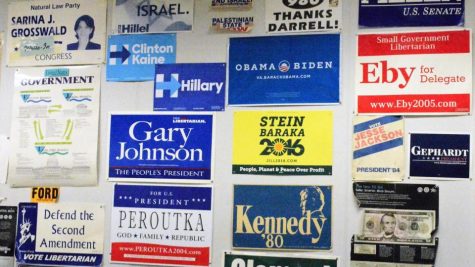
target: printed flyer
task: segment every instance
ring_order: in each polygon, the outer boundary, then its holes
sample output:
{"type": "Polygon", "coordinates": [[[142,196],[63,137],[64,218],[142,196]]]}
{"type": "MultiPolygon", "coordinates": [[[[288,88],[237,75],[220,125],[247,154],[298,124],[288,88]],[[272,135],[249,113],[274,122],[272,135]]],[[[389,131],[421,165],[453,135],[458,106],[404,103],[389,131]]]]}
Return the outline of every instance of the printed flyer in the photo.
{"type": "Polygon", "coordinates": [[[0,135],[0,184],[5,184],[7,179],[8,161],[8,160],[10,153],[10,141],[8,137],[4,135],[0,135]]]}
{"type": "Polygon", "coordinates": [[[470,134],[440,134],[418,133],[410,133],[410,177],[423,177],[437,180],[445,178],[450,180],[459,179],[470,179],[470,134]]]}
{"type": "Polygon", "coordinates": [[[17,206],[0,206],[0,266],[14,266],[14,256],[15,242],[15,238],[17,219],[17,206]]]}
{"type": "Polygon", "coordinates": [[[441,26],[464,26],[465,0],[409,0],[411,1],[403,0],[380,1],[376,0],[359,0],[359,27],[417,27],[426,26],[430,27],[441,26]]]}
{"type": "Polygon", "coordinates": [[[213,174],[213,148],[214,117],[210,114],[202,114],[172,113],[164,114],[150,113],[148,114],[111,114],[110,119],[109,167],[108,174],[110,181],[157,182],[208,182],[212,180],[213,174]]]}
{"type": "Polygon", "coordinates": [[[115,0],[112,10],[112,28],[113,34],[155,33],[172,32],[191,31],[193,27],[194,0],[149,0],[145,1],[135,0],[115,0]]]}
{"type": "Polygon", "coordinates": [[[212,17],[211,22],[211,31],[218,33],[249,33],[253,30],[254,26],[254,16],[250,15],[237,15],[235,16],[230,16],[222,17],[220,16],[212,17]]]}
{"type": "Polygon", "coordinates": [[[26,203],[20,203],[19,206],[15,254],[17,262],[21,264],[49,265],[54,266],[100,266],[103,258],[104,208],[102,204],[82,203],[48,204],[26,203]]]}
{"type": "Polygon", "coordinates": [[[352,178],[356,181],[402,181],[404,177],[405,173],[404,136],[404,125],[402,117],[398,116],[355,116],[353,122],[353,147],[352,178]]]}
{"type": "Polygon", "coordinates": [[[210,9],[215,10],[221,11],[240,10],[247,10],[252,9],[254,0],[208,0],[211,2],[210,7],[210,9]]]}
{"type": "Polygon", "coordinates": [[[97,155],[100,91],[100,66],[83,66],[71,67],[65,66],[56,68],[20,68],[15,73],[15,87],[13,103],[11,137],[11,151],[9,162],[8,182],[12,187],[25,186],[80,186],[95,185],[97,181],[97,155]]]}
{"type": "Polygon", "coordinates": [[[289,175],[331,175],[333,158],[333,113],[329,111],[240,111],[234,113],[233,148],[233,157],[232,164],[233,174],[289,175]]]}
{"type": "Polygon", "coordinates": [[[172,64],[156,65],[155,72],[155,85],[153,107],[153,111],[224,111],[224,100],[226,92],[226,63],[181,63],[179,64],[172,64]]]}
{"type": "Polygon", "coordinates": [[[233,224],[233,247],[238,248],[272,250],[330,250],[332,246],[332,186],[303,185],[299,186],[255,185],[234,185],[233,224]]]}
{"type": "Polygon", "coordinates": [[[143,264],[183,266],[209,266],[210,260],[212,236],[212,186],[140,185],[122,185],[116,184],[114,191],[114,202],[111,214],[111,262],[138,264],[143,264]]]}
{"type": "Polygon", "coordinates": [[[145,34],[143,35],[113,35],[109,36],[106,77],[107,81],[150,81],[154,80],[155,68],[156,64],[162,64],[175,63],[176,57],[176,34],[145,34]]]}
{"type": "Polygon", "coordinates": [[[39,66],[99,64],[104,62],[104,55],[106,40],[106,12],[107,4],[106,0],[96,0],[92,6],[89,0],[76,0],[59,2],[52,0],[44,0],[40,1],[11,1],[8,6],[7,41],[6,54],[8,66],[39,66]]]}
{"type": "Polygon", "coordinates": [[[414,32],[378,33],[358,34],[358,54],[356,62],[356,87],[357,114],[387,114],[410,115],[448,115],[467,114],[471,112],[472,78],[472,54],[471,31],[467,29],[457,30],[414,32]]]}
{"type": "Polygon", "coordinates": [[[342,1],[336,0],[283,0],[279,1],[273,0],[265,0],[265,8],[266,30],[269,33],[305,32],[324,31],[337,31],[341,29],[342,7],[342,1]]]}
{"type": "Polygon", "coordinates": [[[243,252],[228,252],[226,251],[224,255],[224,267],[244,267],[259,266],[264,267],[269,266],[304,267],[338,267],[338,258],[333,258],[309,256],[295,256],[291,255],[287,256],[278,255],[278,254],[251,252],[253,253],[243,252]]]}
{"type": "Polygon", "coordinates": [[[231,38],[229,48],[229,105],[309,105],[338,104],[340,100],[339,92],[340,88],[340,34],[319,34],[317,35],[303,35],[260,37],[231,38]]]}

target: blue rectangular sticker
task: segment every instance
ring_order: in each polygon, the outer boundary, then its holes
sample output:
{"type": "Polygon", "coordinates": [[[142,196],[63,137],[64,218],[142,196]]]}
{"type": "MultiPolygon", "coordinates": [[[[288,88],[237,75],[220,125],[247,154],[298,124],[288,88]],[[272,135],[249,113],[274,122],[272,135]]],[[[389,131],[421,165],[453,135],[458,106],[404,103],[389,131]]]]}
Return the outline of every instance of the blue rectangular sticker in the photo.
{"type": "Polygon", "coordinates": [[[18,264],[30,264],[46,266],[100,266],[103,259],[103,244],[104,216],[103,209],[100,204],[55,204],[19,203],[17,231],[15,246],[15,255],[18,264]]]}
{"type": "Polygon", "coordinates": [[[304,35],[240,38],[231,38],[229,49],[229,105],[261,105],[318,104],[339,103],[340,41],[340,34],[319,34],[317,35],[304,35]]]}
{"type": "Polygon", "coordinates": [[[176,57],[176,34],[149,34],[145,35],[115,35],[109,36],[108,50],[107,55],[107,66],[106,75],[107,81],[149,81],[154,80],[155,68],[155,64],[160,64],[175,63],[176,57]]]}
{"type": "Polygon", "coordinates": [[[224,63],[192,63],[187,64],[170,64],[156,65],[154,93],[154,111],[224,111],[225,102],[226,72],[224,63]]]}
{"type": "Polygon", "coordinates": [[[410,177],[417,177],[446,178],[459,178],[468,179],[470,167],[470,135],[466,134],[410,134],[410,177]]]}
{"type": "Polygon", "coordinates": [[[208,181],[212,179],[212,172],[213,130],[214,124],[212,115],[176,114],[112,114],[110,120],[109,178],[113,180],[130,181],[142,181],[153,182],[166,180],[175,181],[208,181]]]}
{"type": "Polygon", "coordinates": [[[290,186],[252,185],[234,185],[233,224],[233,247],[237,248],[297,250],[331,250],[332,204],[332,186],[290,186]]]}
{"type": "Polygon", "coordinates": [[[412,27],[426,26],[430,27],[435,26],[464,26],[465,5],[464,4],[465,0],[413,0],[411,1],[401,0],[381,1],[379,0],[360,0],[359,5],[359,27],[412,27]]]}

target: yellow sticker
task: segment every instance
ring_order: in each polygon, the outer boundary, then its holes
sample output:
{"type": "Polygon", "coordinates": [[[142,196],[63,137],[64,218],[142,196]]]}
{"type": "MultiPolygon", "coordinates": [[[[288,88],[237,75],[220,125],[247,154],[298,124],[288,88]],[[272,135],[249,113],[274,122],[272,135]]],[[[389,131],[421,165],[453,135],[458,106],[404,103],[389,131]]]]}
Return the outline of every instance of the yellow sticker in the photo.
{"type": "Polygon", "coordinates": [[[56,203],[59,197],[59,188],[57,187],[34,187],[32,188],[31,197],[31,202],[40,203],[56,203]]]}
{"type": "Polygon", "coordinates": [[[333,122],[333,113],[329,111],[242,111],[234,113],[233,150],[233,174],[293,175],[332,175],[333,122]]]}

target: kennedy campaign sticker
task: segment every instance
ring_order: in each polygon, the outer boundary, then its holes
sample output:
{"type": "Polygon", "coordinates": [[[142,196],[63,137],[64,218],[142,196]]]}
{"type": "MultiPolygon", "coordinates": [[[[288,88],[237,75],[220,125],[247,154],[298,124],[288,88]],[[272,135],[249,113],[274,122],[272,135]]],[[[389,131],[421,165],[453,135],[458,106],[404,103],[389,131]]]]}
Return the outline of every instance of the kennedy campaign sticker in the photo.
{"type": "Polygon", "coordinates": [[[430,177],[435,179],[440,178],[451,178],[449,179],[459,178],[468,179],[470,171],[470,135],[466,134],[432,134],[412,133],[410,136],[410,177],[430,177]]]}
{"type": "Polygon", "coordinates": [[[181,113],[173,114],[111,114],[110,121],[109,168],[108,172],[109,180],[114,181],[136,181],[155,182],[166,181],[207,182],[212,179],[213,132],[214,126],[213,115],[207,114],[200,115],[181,113]]]}
{"type": "Polygon", "coordinates": [[[50,0],[42,1],[13,1],[9,3],[7,29],[8,27],[6,56],[8,66],[35,66],[58,65],[87,64],[98,64],[104,62],[106,23],[106,10],[107,4],[105,0],[97,0],[92,6],[89,0],[77,0],[61,2],[50,0]]]}
{"type": "Polygon", "coordinates": [[[172,64],[156,65],[155,77],[154,106],[155,111],[169,110],[180,111],[223,111],[225,106],[226,78],[226,72],[225,63],[184,63],[182,64],[172,64]]]}
{"type": "Polygon", "coordinates": [[[154,33],[192,31],[193,23],[194,0],[149,0],[145,1],[135,0],[115,0],[112,11],[112,26],[114,34],[154,33]]]}
{"type": "Polygon", "coordinates": [[[229,55],[229,105],[284,105],[327,104],[331,103],[335,104],[339,102],[340,34],[321,34],[317,35],[281,36],[266,37],[230,38],[229,55]]]}
{"type": "Polygon", "coordinates": [[[336,0],[265,0],[265,6],[266,30],[270,33],[301,32],[324,31],[337,31],[341,28],[342,6],[342,1],[336,0]]]}
{"type": "Polygon", "coordinates": [[[242,111],[234,113],[233,152],[232,169],[234,174],[292,175],[332,175],[333,119],[333,114],[329,111],[242,111]]]}
{"type": "Polygon", "coordinates": [[[52,266],[98,266],[102,264],[103,250],[104,216],[104,207],[99,204],[79,203],[53,204],[19,203],[18,221],[15,252],[17,262],[23,264],[47,265],[52,266]]]}
{"type": "Polygon", "coordinates": [[[184,266],[209,266],[212,237],[212,186],[204,186],[140,185],[115,185],[114,194],[114,202],[111,214],[111,261],[123,263],[184,266]]]}
{"type": "Polygon", "coordinates": [[[247,267],[258,266],[265,267],[270,266],[303,267],[338,267],[338,258],[325,257],[305,256],[306,257],[300,256],[289,255],[285,256],[273,254],[268,254],[252,252],[253,253],[241,252],[225,252],[224,257],[224,267],[247,267]]]}
{"type": "Polygon", "coordinates": [[[155,68],[157,64],[175,63],[176,57],[176,34],[150,34],[146,35],[115,35],[109,36],[107,59],[107,64],[106,79],[109,81],[141,81],[154,80],[155,68]]]}
{"type": "Polygon", "coordinates": [[[402,0],[381,1],[379,0],[359,0],[359,27],[388,27],[431,26],[464,26],[465,0],[410,0],[412,1],[402,0]]]}
{"type": "Polygon", "coordinates": [[[15,238],[17,219],[17,207],[13,206],[0,206],[0,264],[6,264],[0,266],[13,266],[13,260],[15,244],[15,238]]]}
{"type": "Polygon", "coordinates": [[[471,111],[472,69],[471,30],[452,30],[421,32],[378,33],[360,34],[358,38],[358,45],[355,76],[356,82],[357,114],[364,114],[448,115],[455,114],[467,114],[471,111]]]}
{"type": "Polygon", "coordinates": [[[234,185],[233,219],[233,248],[242,248],[276,250],[330,250],[332,245],[331,235],[332,217],[332,187],[311,185],[305,186],[244,185],[243,185],[234,185]]]}
{"type": "Polygon", "coordinates": [[[402,117],[398,116],[356,116],[353,121],[353,150],[352,173],[353,180],[364,181],[401,181],[405,175],[404,146],[404,125],[402,117]]]}

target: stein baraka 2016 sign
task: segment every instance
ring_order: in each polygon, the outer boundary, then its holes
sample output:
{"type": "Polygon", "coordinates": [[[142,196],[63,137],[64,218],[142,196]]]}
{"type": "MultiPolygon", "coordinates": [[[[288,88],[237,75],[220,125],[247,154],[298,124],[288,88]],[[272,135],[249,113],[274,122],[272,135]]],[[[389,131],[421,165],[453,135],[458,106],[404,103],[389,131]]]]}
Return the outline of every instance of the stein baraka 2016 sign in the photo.
{"type": "Polygon", "coordinates": [[[281,175],[331,175],[332,169],[333,125],[333,115],[331,111],[243,111],[234,113],[233,162],[233,174],[258,174],[281,175]]]}
{"type": "Polygon", "coordinates": [[[181,113],[171,113],[167,114],[112,114],[110,118],[109,171],[109,180],[118,181],[138,181],[155,182],[168,180],[174,182],[178,181],[197,182],[210,181],[212,176],[213,132],[214,126],[213,115],[207,114],[200,115],[181,113]]]}

